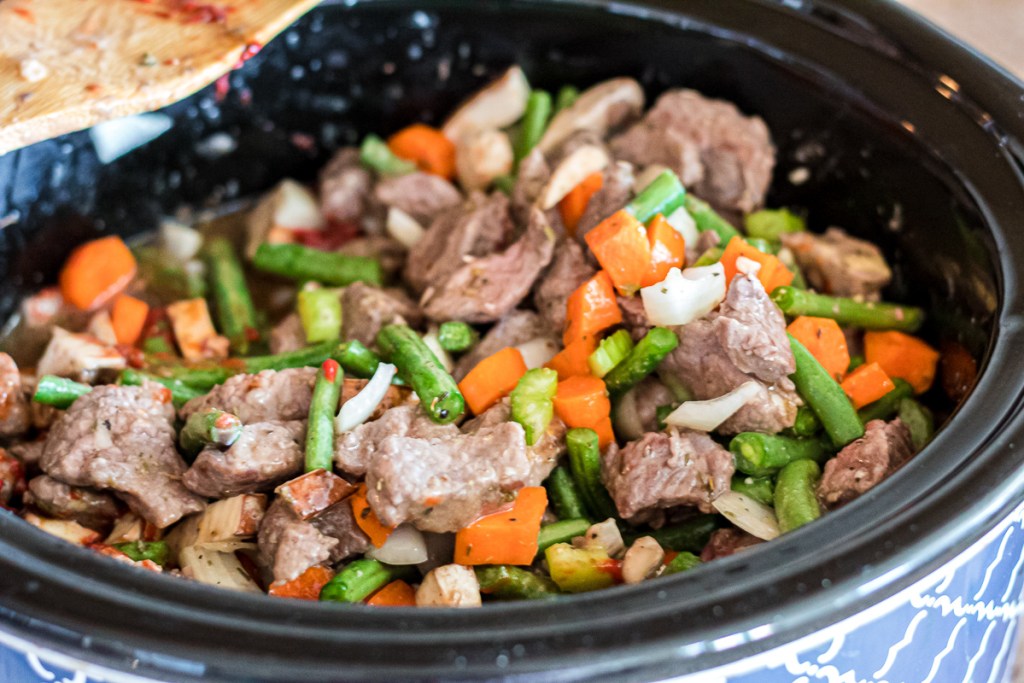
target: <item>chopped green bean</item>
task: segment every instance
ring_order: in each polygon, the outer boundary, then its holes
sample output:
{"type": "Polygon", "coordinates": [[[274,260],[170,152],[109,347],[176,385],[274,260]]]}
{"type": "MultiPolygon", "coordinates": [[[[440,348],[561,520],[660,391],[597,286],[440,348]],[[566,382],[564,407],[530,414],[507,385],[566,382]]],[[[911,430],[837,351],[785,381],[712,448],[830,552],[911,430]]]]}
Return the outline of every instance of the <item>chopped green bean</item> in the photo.
{"type": "Polygon", "coordinates": [[[195,456],[208,445],[227,447],[231,446],[241,434],[243,426],[241,421],[236,415],[213,408],[193,413],[187,419],[179,435],[179,443],[183,451],[190,456],[195,456]]]}
{"type": "Polygon", "coordinates": [[[37,403],[63,409],[70,407],[74,401],[92,390],[91,386],[53,375],[44,375],[38,381],[33,399],[37,403]]]}
{"type": "Polygon", "coordinates": [[[517,164],[530,153],[542,137],[552,113],[552,98],[548,92],[541,90],[533,90],[528,97],[527,103],[515,149],[515,163],[517,164]]]}
{"type": "Polygon", "coordinates": [[[507,565],[496,565],[475,567],[475,571],[481,592],[502,599],[527,600],[555,598],[559,592],[557,585],[551,579],[519,567],[507,565]]]}
{"type": "Polygon", "coordinates": [[[560,465],[554,468],[545,483],[548,492],[548,496],[555,513],[561,520],[583,518],[587,517],[587,510],[581,494],[569,471],[564,466],[560,465]]]}
{"type": "Polygon", "coordinates": [[[365,137],[360,149],[360,161],[366,167],[384,176],[395,176],[408,174],[417,170],[416,165],[412,162],[397,157],[390,149],[385,141],[376,135],[370,134],[365,137]]]}
{"type": "Polygon", "coordinates": [[[805,221],[799,216],[784,208],[782,209],[764,209],[744,216],[744,226],[748,236],[773,242],[777,242],[782,234],[806,231],[805,221]]]}
{"type": "Polygon", "coordinates": [[[164,541],[140,541],[134,541],[114,544],[114,547],[122,552],[134,561],[138,562],[142,561],[149,560],[160,566],[166,566],[170,558],[170,550],[168,544],[164,541]]]}
{"type": "Polygon", "coordinates": [[[662,576],[666,576],[690,570],[703,564],[698,556],[690,552],[682,551],[677,554],[665,567],[662,576]]]}
{"type": "Polygon", "coordinates": [[[344,286],[360,281],[379,286],[382,282],[382,272],[380,262],[374,258],[323,251],[297,244],[274,244],[264,243],[259,246],[252,263],[257,269],[295,280],[320,282],[327,285],[344,286]]]}
{"type": "Polygon", "coordinates": [[[199,391],[178,379],[164,377],[128,368],[122,371],[120,377],[120,384],[130,386],[140,386],[147,381],[158,383],[170,390],[173,404],[179,408],[192,399],[202,396],[204,392],[199,391]]]}
{"type": "Polygon", "coordinates": [[[876,401],[860,409],[858,415],[862,423],[866,423],[876,419],[888,420],[898,412],[902,399],[913,397],[913,387],[903,379],[893,377],[894,389],[876,401]]]}
{"type": "Polygon", "coordinates": [[[516,180],[515,176],[505,174],[494,178],[493,182],[494,188],[506,195],[511,196],[515,190],[516,180]]]}
{"type": "Polygon", "coordinates": [[[423,408],[434,421],[441,424],[451,423],[459,418],[465,411],[465,401],[455,381],[418,334],[406,325],[391,324],[382,328],[377,338],[377,343],[383,353],[397,368],[403,379],[409,383],[419,398],[423,408]]]}
{"type": "Polygon", "coordinates": [[[367,379],[372,377],[381,361],[378,355],[357,340],[351,340],[340,345],[331,357],[338,361],[347,373],[360,378],[367,379]]]}
{"type": "Polygon", "coordinates": [[[229,340],[232,348],[242,355],[248,353],[250,343],[259,339],[255,310],[242,267],[232,244],[224,238],[214,238],[207,243],[204,249],[204,254],[215,304],[215,312],[220,330],[229,340]]]}
{"type": "Polygon", "coordinates": [[[541,527],[538,537],[538,551],[542,552],[555,543],[571,542],[573,538],[584,535],[591,524],[590,520],[583,518],[565,519],[541,527]]]}
{"type": "Polygon", "coordinates": [[[607,374],[604,378],[609,393],[614,397],[620,396],[641,381],[655,369],[666,356],[678,346],[678,339],[674,332],[666,328],[656,327],[650,330],[636,345],[626,358],[607,374]]]}
{"type": "Polygon", "coordinates": [[[816,435],[821,429],[821,424],[814,412],[808,406],[804,405],[799,407],[793,426],[788,429],[787,433],[792,436],[801,437],[808,437],[816,435]]]}
{"type": "Polygon", "coordinates": [[[684,205],[694,221],[699,232],[711,231],[717,233],[723,246],[733,238],[740,235],[739,231],[724,219],[707,203],[688,193],[684,199],[684,205]]]}
{"type": "Polygon", "coordinates": [[[724,252],[724,247],[712,247],[699,256],[697,260],[694,262],[693,267],[701,267],[715,264],[719,262],[724,252]]]}
{"type": "Polygon", "coordinates": [[[412,572],[409,567],[387,565],[372,559],[357,559],[346,566],[323,587],[320,593],[320,601],[351,603],[361,602],[378,590],[393,580],[411,576],[412,572]]]}
{"type": "Polygon", "coordinates": [[[910,431],[915,451],[919,451],[925,447],[934,434],[934,417],[930,410],[912,398],[903,398],[899,403],[898,416],[910,431]]]}
{"type": "Polygon", "coordinates": [[[746,432],[737,435],[730,441],[729,448],[735,458],[737,470],[751,476],[760,477],[772,475],[790,462],[803,459],[808,459],[819,462],[826,457],[827,452],[819,438],[800,438],[754,432],[746,432]]]}
{"type": "Polygon", "coordinates": [[[686,193],[678,177],[670,169],[661,173],[634,198],[626,207],[626,211],[630,213],[641,223],[646,223],[659,213],[667,217],[678,208],[683,205],[686,193]]]}
{"type": "Polygon", "coordinates": [[[788,334],[796,365],[796,371],[790,376],[800,394],[816,415],[836,447],[841,447],[854,440],[863,436],[864,428],[854,408],[840,386],[798,340],[788,334]]]}
{"type": "Polygon", "coordinates": [[[601,480],[601,472],[599,442],[597,433],[593,429],[575,428],[569,430],[566,437],[570,461],[572,476],[590,513],[589,518],[602,520],[617,517],[617,510],[601,480]]]}
{"type": "Polygon", "coordinates": [[[577,87],[566,85],[561,87],[557,94],[555,104],[555,114],[572,106],[579,97],[579,92],[577,87]]]}
{"type": "Polygon", "coordinates": [[[907,332],[913,332],[919,329],[924,320],[925,314],[921,308],[880,302],[863,302],[850,298],[829,296],[787,286],[777,288],[770,294],[773,301],[789,316],[794,317],[803,315],[835,319],[840,325],[852,326],[870,330],[897,330],[907,332]]]}
{"type": "Polygon", "coordinates": [[[771,477],[767,476],[763,477],[754,477],[741,474],[737,474],[733,476],[731,483],[731,490],[744,494],[766,505],[773,506],[774,488],[774,483],[771,477]]]}
{"type": "Polygon", "coordinates": [[[709,541],[712,533],[720,526],[718,515],[702,514],[678,523],[655,530],[641,532],[631,531],[624,532],[624,539],[629,546],[638,538],[642,536],[652,536],[663,548],[680,552],[685,551],[700,553],[709,541]]]}
{"type": "Polygon", "coordinates": [[[334,433],[334,422],[338,409],[344,373],[337,361],[328,358],[323,364],[317,374],[310,406],[305,446],[305,471],[310,472],[321,468],[329,472],[333,470],[334,433]]]}
{"type": "Polygon", "coordinates": [[[812,460],[796,460],[783,467],[778,476],[774,495],[775,509],[780,529],[784,534],[819,518],[821,513],[815,490],[821,471],[819,465],[812,460]]]}
{"type": "Polygon", "coordinates": [[[462,321],[446,321],[439,326],[438,333],[438,340],[443,350],[453,353],[459,353],[467,351],[479,341],[479,334],[475,328],[462,321]]]}

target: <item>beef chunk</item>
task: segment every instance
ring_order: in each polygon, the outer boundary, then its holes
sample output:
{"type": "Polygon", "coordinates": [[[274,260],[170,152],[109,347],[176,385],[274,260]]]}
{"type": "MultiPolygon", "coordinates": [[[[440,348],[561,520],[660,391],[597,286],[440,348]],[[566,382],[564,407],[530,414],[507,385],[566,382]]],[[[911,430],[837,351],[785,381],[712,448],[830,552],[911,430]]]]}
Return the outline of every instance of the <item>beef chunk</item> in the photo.
{"type": "Polygon", "coordinates": [[[676,330],[680,344],[663,362],[661,369],[677,377],[690,389],[696,399],[705,400],[721,396],[753,379],[762,386],[760,394],[720,426],[716,431],[725,434],[753,431],[776,433],[793,424],[800,401],[788,375],[795,371],[795,362],[789,344],[783,315],[770,299],[757,278],[738,274],[730,285],[726,299],[718,310],[676,330]]]}
{"type": "Polygon", "coordinates": [[[462,202],[463,197],[453,185],[442,177],[433,174],[421,172],[414,172],[409,174],[382,179],[377,184],[374,190],[375,200],[386,206],[398,208],[408,214],[424,226],[430,224],[439,214],[447,209],[457,206],[462,202]]]}
{"type": "MultiPolygon", "coordinates": [[[[565,441],[565,435],[567,428],[560,418],[553,416],[546,431],[530,449],[539,457],[536,461],[538,468],[546,468],[548,461],[556,460],[568,451],[565,441]]],[[[506,397],[480,415],[463,423],[461,430],[464,434],[472,434],[486,428],[495,427],[511,420],[510,398],[506,397]]]]}
{"type": "Polygon", "coordinates": [[[511,197],[511,209],[517,223],[524,226],[528,223],[532,209],[540,194],[550,179],[551,169],[540,149],[534,148],[520,163],[515,183],[511,197]]]}
{"type": "Polygon", "coordinates": [[[366,552],[371,546],[369,539],[356,522],[352,507],[351,500],[346,498],[326,509],[317,515],[311,518],[310,522],[323,534],[338,541],[331,554],[331,563],[336,562],[351,556],[366,552]]]}
{"type": "Polygon", "coordinates": [[[13,454],[0,447],[0,506],[7,506],[13,497],[22,494],[26,489],[25,474],[25,463],[13,454]]]}
{"type": "Polygon", "coordinates": [[[657,409],[662,406],[673,405],[676,401],[671,391],[655,377],[649,376],[639,383],[633,390],[633,398],[638,421],[644,431],[658,431],[657,409]]]}
{"type": "Polygon", "coordinates": [[[708,562],[720,558],[732,555],[746,548],[762,543],[762,540],[742,530],[730,528],[719,529],[712,533],[708,543],[701,552],[701,562],[708,562]]]}
{"type": "Polygon", "coordinates": [[[555,334],[560,334],[565,326],[566,316],[566,301],[571,294],[595,273],[595,269],[589,264],[581,246],[573,240],[566,240],[557,245],[554,261],[535,289],[533,300],[536,307],[541,316],[555,334]]]}
{"type": "Polygon", "coordinates": [[[244,493],[266,491],[302,472],[304,459],[305,424],[301,421],[284,422],[263,422],[246,424],[238,438],[230,447],[223,451],[213,446],[208,446],[201,451],[182,479],[185,486],[195,493],[206,497],[225,498],[244,493]]]}
{"type": "Polygon", "coordinates": [[[169,526],[185,515],[203,510],[204,502],[185,488],[180,480],[186,468],[175,448],[174,412],[167,389],[152,384],[140,387],[108,385],[97,387],[74,402],[52,427],[48,435],[40,465],[45,473],[68,484],[113,490],[134,512],[160,528],[169,526]]]}
{"type": "Polygon", "coordinates": [[[602,478],[623,518],[632,522],[651,522],[660,525],[664,519],[664,510],[681,505],[693,505],[706,512],[712,512],[711,502],[722,492],[729,489],[734,468],[733,456],[704,433],[673,428],[666,432],[652,432],[620,449],[614,446],[607,449],[602,457],[602,478]]]}
{"type": "Polygon", "coordinates": [[[214,408],[234,414],[245,424],[261,422],[281,422],[307,419],[308,413],[317,371],[313,368],[295,368],[278,371],[266,370],[256,374],[245,374],[233,376],[204,396],[193,399],[184,405],[181,410],[182,419],[186,419],[194,413],[214,408]]]}
{"type": "Polygon", "coordinates": [[[640,296],[624,296],[618,295],[617,300],[623,318],[622,324],[629,332],[632,339],[637,342],[648,333],[652,327],[645,310],[643,302],[640,296]]]}
{"type": "Polygon", "coordinates": [[[335,504],[308,520],[301,520],[284,500],[278,498],[271,505],[261,523],[258,536],[259,559],[261,566],[271,574],[274,580],[292,580],[310,567],[323,564],[333,564],[353,555],[365,552],[369,547],[369,541],[355,523],[350,501],[346,499],[335,504]]]}
{"type": "Polygon", "coordinates": [[[290,313],[271,329],[269,340],[270,351],[275,354],[290,352],[304,348],[307,344],[306,335],[298,313],[290,313]]]}
{"type": "Polygon", "coordinates": [[[328,220],[340,222],[359,222],[365,212],[373,181],[371,173],[360,164],[360,153],[358,149],[349,147],[340,149],[320,173],[319,188],[321,211],[328,220]]]}
{"type": "Polygon", "coordinates": [[[431,440],[449,438],[460,433],[455,425],[440,425],[433,422],[417,403],[398,406],[386,411],[380,418],[360,425],[350,431],[336,434],[334,445],[334,460],[338,469],[350,475],[361,476],[365,474],[369,465],[376,455],[380,442],[390,435],[407,436],[411,438],[431,440]]]}
{"type": "Polygon", "coordinates": [[[422,315],[413,301],[400,289],[383,290],[361,282],[347,286],[342,297],[342,311],[343,315],[342,338],[349,340],[357,340],[369,347],[375,346],[377,334],[383,326],[394,323],[404,323],[417,327],[422,321],[422,315]]]}
{"type": "Polygon", "coordinates": [[[40,475],[30,480],[24,500],[50,517],[72,520],[91,529],[102,531],[108,531],[120,513],[117,500],[111,495],[90,489],[70,486],[47,475],[40,475]]]}
{"type": "MultiPolygon", "coordinates": [[[[459,360],[454,369],[453,376],[460,381],[483,359],[506,347],[519,345],[550,332],[539,316],[532,311],[516,310],[509,313],[499,322],[467,353],[459,360]]],[[[560,329],[554,333],[560,337],[562,333],[560,329]]]]}
{"type": "Polygon", "coordinates": [[[604,171],[602,188],[591,196],[586,208],[577,225],[576,237],[582,244],[587,233],[602,221],[627,205],[633,196],[634,170],[632,165],[623,161],[619,161],[604,171]]]}
{"type": "Polygon", "coordinates": [[[45,446],[45,437],[41,437],[31,441],[23,442],[11,445],[7,450],[27,467],[32,467],[36,466],[42,457],[45,446]]]}
{"type": "Polygon", "coordinates": [[[434,321],[459,320],[474,323],[494,322],[502,318],[513,309],[527,296],[537,278],[550,261],[553,253],[555,236],[543,212],[534,208],[526,233],[506,250],[483,257],[462,265],[443,283],[426,295],[425,314],[434,321]]]}
{"type": "Polygon", "coordinates": [[[509,200],[502,193],[496,193],[488,197],[475,192],[466,203],[445,210],[435,219],[415,246],[410,250],[404,271],[404,279],[415,292],[422,293],[427,287],[444,282],[453,273],[465,264],[465,257],[480,257],[491,253],[501,245],[512,232],[513,227],[509,212],[509,200]]]}
{"type": "Polygon", "coordinates": [[[717,207],[749,212],[761,205],[770,182],[774,163],[774,151],[767,125],[758,117],[746,117],[730,102],[708,99],[693,90],[671,90],[662,95],[639,123],[611,141],[611,147],[617,157],[641,166],[661,164],[675,171],[685,185],[717,207]]]}
{"type": "Polygon", "coordinates": [[[0,353],[0,437],[12,437],[21,435],[28,431],[31,424],[31,417],[28,400],[23,391],[20,373],[13,359],[7,353],[0,353]]]}
{"type": "Polygon", "coordinates": [[[880,299],[880,292],[892,280],[892,273],[879,247],[869,242],[851,237],[839,228],[829,228],[822,236],[804,232],[782,235],[783,244],[792,251],[809,282],[814,288],[826,293],[838,296],[860,297],[874,301],[880,299]]]}
{"type": "Polygon", "coordinates": [[[834,508],[855,499],[879,483],[910,459],[913,454],[913,447],[910,431],[904,423],[897,418],[890,422],[875,419],[867,424],[864,436],[843,448],[836,457],[827,462],[817,490],[818,498],[827,507],[834,508]]]}

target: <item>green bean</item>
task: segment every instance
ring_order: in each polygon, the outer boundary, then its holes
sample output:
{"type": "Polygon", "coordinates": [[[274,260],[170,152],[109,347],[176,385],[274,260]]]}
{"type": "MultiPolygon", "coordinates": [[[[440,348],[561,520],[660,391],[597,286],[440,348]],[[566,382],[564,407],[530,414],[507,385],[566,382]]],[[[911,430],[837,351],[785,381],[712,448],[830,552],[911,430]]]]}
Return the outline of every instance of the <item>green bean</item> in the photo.
{"type": "Polygon", "coordinates": [[[930,410],[912,398],[903,398],[899,404],[898,417],[910,430],[912,442],[916,451],[923,449],[931,439],[934,434],[934,417],[930,410]]]}
{"type": "Polygon", "coordinates": [[[133,541],[122,543],[114,544],[114,547],[122,552],[134,561],[138,562],[142,561],[149,560],[160,566],[166,566],[170,558],[170,550],[168,544],[164,541],[133,541]]]}
{"type": "Polygon", "coordinates": [[[733,237],[740,236],[739,231],[724,219],[707,203],[690,194],[686,194],[683,204],[694,220],[698,231],[703,232],[711,231],[717,233],[722,245],[726,245],[733,237]]]}
{"type": "Polygon", "coordinates": [[[678,404],[669,404],[665,405],[656,406],[655,414],[657,423],[657,427],[660,432],[666,429],[667,425],[665,421],[668,416],[678,407],[678,404]]]}
{"type": "Polygon", "coordinates": [[[378,355],[357,340],[351,340],[340,345],[331,357],[338,361],[347,373],[360,378],[367,379],[372,377],[381,361],[378,355]]]}
{"type": "Polygon", "coordinates": [[[360,161],[365,166],[381,175],[388,176],[393,176],[409,174],[417,170],[416,165],[412,162],[398,157],[392,152],[385,141],[376,135],[370,134],[365,137],[360,149],[360,161]]]}
{"type": "Polygon", "coordinates": [[[515,148],[515,163],[517,164],[530,153],[542,137],[552,113],[552,98],[548,92],[541,90],[533,90],[529,95],[519,134],[515,148]]]}
{"type": "Polygon", "coordinates": [[[379,286],[382,282],[382,270],[379,261],[374,258],[322,251],[297,244],[274,244],[264,243],[259,246],[254,257],[253,264],[257,269],[299,281],[313,281],[335,286],[345,286],[360,281],[379,286]]]}
{"type": "Polygon", "coordinates": [[[797,413],[793,426],[785,430],[788,435],[799,437],[809,437],[818,434],[821,428],[821,424],[814,412],[807,405],[799,407],[797,413]]]}
{"type": "Polygon", "coordinates": [[[146,338],[142,341],[141,348],[147,354],[174,354],[174,347],[164,335],[155,335],[146,338]]]}
{"type": "Polygon", "coordinates": [[[847,373],[851,372],[862,365],[864,365],[866,361],[865,357],[862,355],[853,355],[851,359],[847,369],[847,373]]]}
{"type": "Polygon", "coordinates": [[[521,425],[525,432],[527,446],[533,446],[547,430],[553,416],[553,400],[558,386],[558,376],[556,371],[548,368],[537,368],[526,371],[510,394],[511,419],[521,425]]]}
{"type": "Polygon", "coordinates": [[[677,554],[665,567],[662,576],[666,576],[690,570],[703,564],[698,556],[690,552],[682,551],[677,554]]]}
{"type": "Polygon", "coordinates": [[[431,419],[440,424],[450,423],[458,419],[465,411],[465,401],[455,381],[425,344],[420,336],[406,325],[391,324],[382,328],[377,338],[377,343],[383,353],[397,368],[402,377],[411,385],[431,419]]]}
{"type": "Polygon", "coordinates": [[[622,535],[628,546],[641,536],[651,536],[665,549],[681,552],[685,551],[700,553],[709,541],[712,533],[721,525],[717,515],[702,514],[681,522],[655,530],[641,532],[633,531],[628,531],[622,535]]]}
{"type": "Polygon", "coordinates": [[[862,423],[866,424],[871,421],[877,419],[887,420],[897,413],[902,399],[913,397],[913,387],[903,379],[893,377],[895,388],[876,401],[865,406],[858,411],[858,415],[862,423]]]}
{"type": "Polygon", "coordinates": [[[229,340],[232,348],[242,355],[248,353],[250,343],[259,339],[255,310],[243,270],[232,244],[224,238],[214,238],[205,245],[204,252],[213,297],[215,304],[215,312],[220,330],[229,340]]]}
{"type": "Polygon", "coordinates": [[[815,490],[821,471],[819,465],[812,460],[797,460],[783,467],[778,476],[774,495],[775,509],[781,532],[786,533],[817,519],[821,513],[815,490]]]}
{"type": "Polygon", "coordinates": [[[208,445],[228,447],[232,445],[241,434],[243,427],[241,420],[235,415],[215,408],[211,408],[191,414],[186,421],[179,435],[179,443],[183,451],[190,456],[195,456],[208,445]]]}
{"type": "Polygon", "coordinates": [[[697,260],[694,262],[692,267],[701,267],[715,264],[719,262],[724,252],[724,247],[712,247],[699,256],[697,260]]]}
{"type": "Polygon", "coordinates": [[[597,433],[593,429],[576,428],[568,430],[566,438],[570,461],[572,476],[590,513],[587,517],[600,520],[617,517],[617,510],[601,480],[601,471],[599,441],[597,433]]]}
{"type": "Polygon", "coordinates": [[[412,575],[409,567],[387,565],[372,559],[357,559],[346,566],[323,587],[320,593],[320,601],[351,603],[361,602],[391,581],[412,575]]]}
{"type": "Polygon", "coordinates": [[[671,170],[665,170],[660,174],[635,197],[626,207],[626,211],[630,213],[641,223],[646,223],[659,213],[667,217],[678,208],[683,205],[686,193],[678,177],[671,170]]]}
{"type": "Polygon", "coordinates": [[[754,432],[747,432],[736,435],[730,442],[729,448],[735,458],[737,470],[751,476],[762,477],[771,475],[792,461],[804,459],[808,459],[819,462],[826,457],[827,453],[820,439],[814,438],[800,438],[754,432]]]}
{"type": "Polygon", "coordinates": [[[481,592],[498,598],[520,600],[547,599],[556,597],[559,593],[557,585],[549,578],[515,566],[503,565],[474,567],[481,592]]]}
{"type": "Polygon", "coordinates": [[[656,327],[650,330],[636,345],[627,357],[608,373],[604,378],[609,393],[614,397],[620,396],[641,381],[655,369],[666,356],[678,346],[678,339],[674,332],[666,328],[656,327]]]}
{"type": "Polygon", "coordinates": [[[579,97],[579,92],[577,87],[566,85],[561,87],[557,94],[555,104],[555,114],[572,106],[579,97]]]}
{"type": "Polygon", "coordinates": [[[38,381],[32,400],[38,403],[51,406],[61,409],[67,409],[78,398],[93,390],[91,386],[53,375],[43,375],[38,381]]]}
{"type": "Polygon", "coordinates": [[[588,365],[592,373],[599,378],[603,378],[615,367],[627,357],[635,346],[628,331],[624,330],[619,330],[600,341],[598,347],[588,356],[588,365]]]}
{"type": "Polygon", "coordinates": [[[555,513],[561,521],[587,517],[587,510],[581,494],[568,470],[564,466],[560,465],[554,468],[545,483],[548,492],[548,496],[555,513]]]}
{"type": "Polygon", "coordinates": [[[492,181],[494,188],[506,195],[511,196],[514,191],[516,183],[516,179],[514,176],[505,174],[497,177],[492,181]]]}
{"type": "Polygon", "coordinates": [[[337,361],[328,358],[323,364],[317,374],[309,410],[309,415],[305,446],[305,472],[321,469],[332,472],[333,464],[334,420],[337,413],[344,373],[337,361]]]}
{"type": "Polygon", "coordinates": [[[462,321],[446,321],[438,327],[438,340],[443,350],[453,353],[459,353],[467,351],[479,341],[479,333],[470,325],[462,321]]]}
{"type": "Polygon", "coordinates": [[[864,428],[854,408],[840,386],[798,340],[788,334],[796,365],[796,371],[790,376],[800,394],[816,415],[836,447],[841,447],[854,440],[863,436],[864,428]]]}
{"type": "Polygon", "coordinates": [[[870,330],[897,330],[907,332],[913,332],[919,329],[923,322],[925,315],[923,309],[917,307],[877,302],[863,302],[850,298],[829,296],[794,288],[790,286],[777,287],[771,294],[773,301],[789,316],[794,317],[803,315],[830,318],[842,325],[857,327],[870,330]]]}
{"type": "Polygon", "coordinates": [[[297,298],[297,308],[300,319],[307,341],[315,343],[330,340],[337,340],[341,334],[342,316],[341,303],[336,289],[304,289],[299,292],[297,298]]]}
{"type": "Polygon", "coordinates": [[[591,524],[590,520],[583,518],[565,519],[541,527],[538,536],[538,552],[542,552],[552,545],[558,543],[571,542],[573,538],[584,535],[591,524]]]}
{"type": "Polygon", "coordinates": [[[731,490],[744,494],[766,505],[773,506],[774,487],[774,483],[771,477],[758,477],[746,476],[742,474],[735,474],[731,481],[731,490]]]}
{"type": "Polygon", "coordinates": [[[122,371],[120,377],[120,384],[128,386],[140,386],[147,381],[158,383],[170,390],[173,404],[179,408],[192,399],[202,396],[204,392],[199,391],[178,379],[163,377],[129,368],[122,371]]]}
{"type": "Polygon", "coordinates": [[[748,236],[775,242],[779,240],[782,234],[806,231],[805,221],[799,216],[784,208],[782,209],[764,209],[744,216],[744,226],[748,236]]]}

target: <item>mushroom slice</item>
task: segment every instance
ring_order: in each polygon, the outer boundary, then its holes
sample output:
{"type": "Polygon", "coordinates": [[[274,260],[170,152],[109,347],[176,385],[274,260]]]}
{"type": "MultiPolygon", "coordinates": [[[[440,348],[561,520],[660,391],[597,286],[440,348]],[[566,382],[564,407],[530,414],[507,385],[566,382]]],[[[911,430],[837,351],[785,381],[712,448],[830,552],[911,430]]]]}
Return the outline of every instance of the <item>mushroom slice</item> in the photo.
{"type": "Polygon", "coordinates": [[[583,92],[573,105],[557,114],[550,123],[538,146],[544,154],[548,155],[578,130],[589,130],[594,131],[604,137],[611,130],[640,115],[644,106],[644,93],[638,82],[630,78],[616,78],[598,84],[583,92]]]}
{"type": "Polygon", "coordinates": [[[541,193],[538,202],[541,208],[546,211],[558,204],[569,192],[590,175],[604,169],[611,161],[607,153],[603,148],[596,145],[586,145],[578,148],[562,161],[554,171],[541,193]]]}
{"type": "Polygon", "coordinates": [[[459,181],[465,191],[484,190],[499,176],[511,173],[514,159],[512,146],[507,134],[497,129],[489,129],[471,132],[459,139],[456,145],[456,167],[459,181]]]}
{"type": "Polygon", "coordinates": [[[466,135],[479,130],[498,129],[511,125],[523,115],[530,90],[528,82],[520,67],[514,65],[496,80],[479,91],[462,104],[448,119],[441,130],[452,142],[457,142],[466,135]]]}

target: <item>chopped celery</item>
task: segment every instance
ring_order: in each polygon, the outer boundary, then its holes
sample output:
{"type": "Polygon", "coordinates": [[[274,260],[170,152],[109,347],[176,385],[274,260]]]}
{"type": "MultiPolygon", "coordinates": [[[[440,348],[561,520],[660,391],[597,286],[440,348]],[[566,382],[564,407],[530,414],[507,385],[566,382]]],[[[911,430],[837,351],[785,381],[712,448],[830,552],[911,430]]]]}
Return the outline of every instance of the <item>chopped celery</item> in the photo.
{"type": "Polygon", "coordinates": [[[806,225],[803,219],[786,209],[764,209],[744,216],[744,226],[748,236],[774,242],[778,241],[781,235],[787,233],[801,232],[806,230],[806,225]]]}
{"type": "Polygon", "coordinates": [[[628,356],[635,346],[627,330],[619,330],[601,341],[597,349],[588,356],[588,364],[592,373],[601,379],[628,356]]]}
{"type": "Polygon", "coordinates": [[[614,568],[616,564],[602,548],[596,547],[584,549],[574,547],[566,543],[557,543],[545,549],[545,556],[551,577],[561,590],[572,593],[586,592],[608,587],[615,583],[614,568]]]}
{"type": "Polygon", "coordinates": [[[304,289],[298,293],[298,311],[307,341],[313,343],[336,339],[340,336],[342,317],[341,303],[336,290],[330,289],[304,289]]]}
{"type": "Polygon", "coordinates": [[[391,176],[402,175],[414,172],[417,168],[414,163],[397,157],[390,149],[384,140],[372,134],[365,137],[360,149],[360,160],[363,165],[382,175],[391,176]]]}
{"type": "Polygon", "coordinates": [[[525,429],[527,445],[534,445],[546,430],[553,416],[553,399],[557,389],[558,378],[556,371],[546,368],[537,368],[526,372],[510,394],[512,420],[520,424],[525,429]]]}

